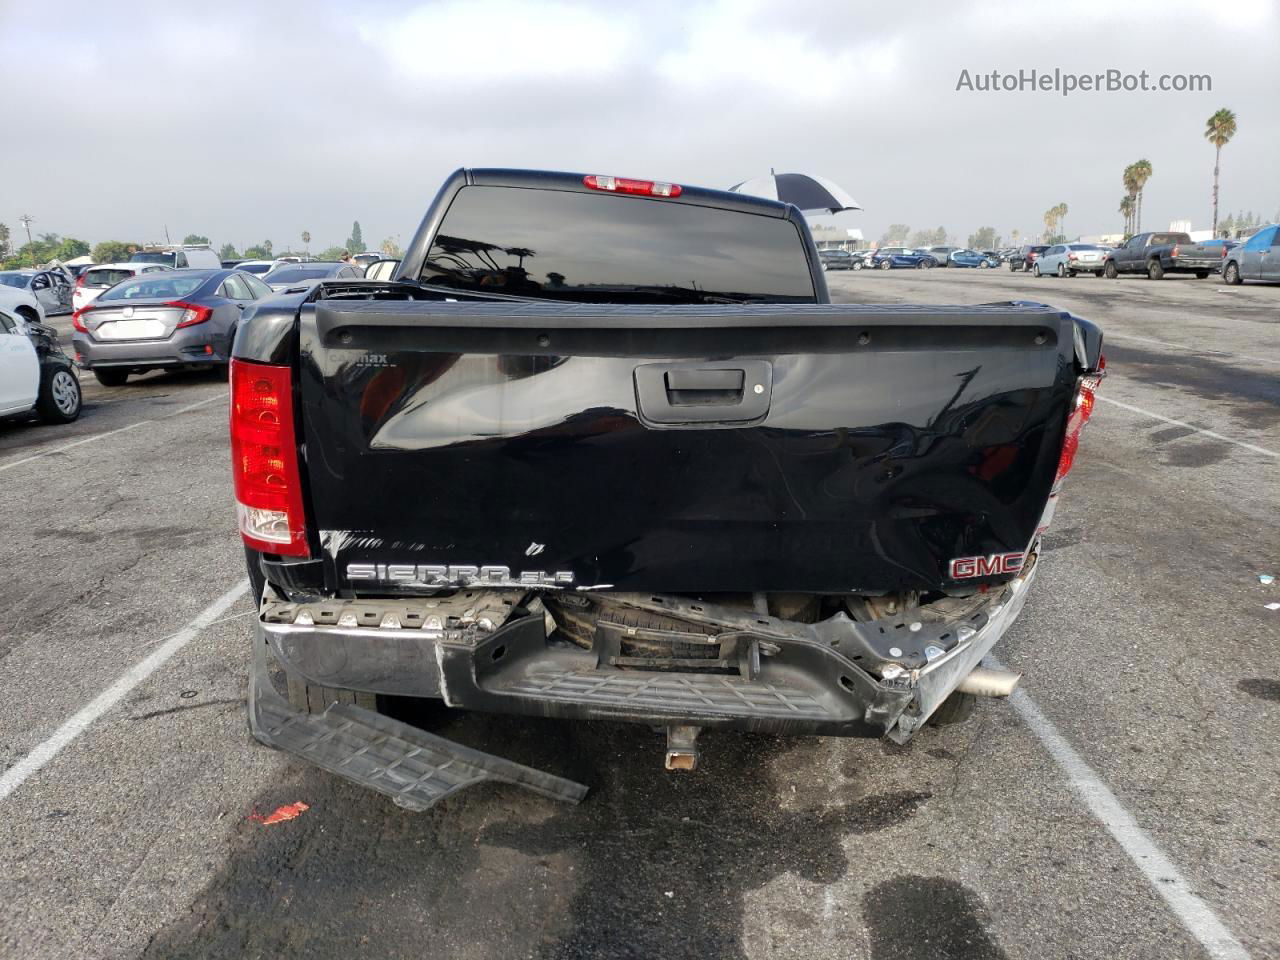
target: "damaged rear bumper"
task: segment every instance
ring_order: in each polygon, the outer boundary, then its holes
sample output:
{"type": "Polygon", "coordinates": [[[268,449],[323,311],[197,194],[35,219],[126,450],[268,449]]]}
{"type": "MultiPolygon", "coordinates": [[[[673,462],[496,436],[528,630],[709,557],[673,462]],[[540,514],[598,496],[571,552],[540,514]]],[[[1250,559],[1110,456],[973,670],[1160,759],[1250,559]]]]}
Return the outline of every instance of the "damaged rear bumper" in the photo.
{"type": "Polygon", "coordinates": [[[250,731],[259,742],[294,754],[330,772],[390,797],[399,806],[418,812],[463,789],[487,781],[513,784],[552,798],[577,803],[586,795],[587,786],[457,744],[396,720],[353,705],[333,703],[321,714],[306,714],[293,708],[271,684],[266,645],[258,640],[251,669],[249,691],[250,731]]]}
{"type": "Polygon", "coordinates": [[[462,592],[449,599],[400,602],[333,601],[305,604],[265,601],[258,621],[259,649],[269,649],[285,668],[318,685],[391,695],[442,698],[449,706],[476,711],[580,719],[610,719],[648,724],[723,727],[788,734],[881,737],[906,742],[979,663],[1019,614],[1035,571],[1035,564],[959,618],[918,616],[858,623],[842,615],[808,625],[710,604],[641,595],[624,598],[639,610],[678,616],[736,638],[733,661],[718,660],[719,670],[643,669],[617,665],[621,659],[604,639],[589,650],[552,639],[540,602],[497,591],[462,592]]]}

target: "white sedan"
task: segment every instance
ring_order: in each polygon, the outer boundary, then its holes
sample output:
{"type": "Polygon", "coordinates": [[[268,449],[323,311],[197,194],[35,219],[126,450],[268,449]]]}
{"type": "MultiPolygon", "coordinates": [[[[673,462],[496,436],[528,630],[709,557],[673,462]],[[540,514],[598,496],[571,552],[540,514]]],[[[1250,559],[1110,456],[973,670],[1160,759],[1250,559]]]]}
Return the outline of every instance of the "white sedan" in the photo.
{"type": "Polygon", "coordinates": [[[82,402],[80,386],[72,362],[60,349],[53,329],[0,306],[0,417],[39,415],[41,419],[51,423],[67,423],[79,418],[82,402]]]}
{"type": "Polygon", "coordinates": [[[0,271],[0,285],[10,288],[27,292],[39,301],[46,316],[71,310],[72,284],[68,274],[60,269],[23,269],[0,271]]]}

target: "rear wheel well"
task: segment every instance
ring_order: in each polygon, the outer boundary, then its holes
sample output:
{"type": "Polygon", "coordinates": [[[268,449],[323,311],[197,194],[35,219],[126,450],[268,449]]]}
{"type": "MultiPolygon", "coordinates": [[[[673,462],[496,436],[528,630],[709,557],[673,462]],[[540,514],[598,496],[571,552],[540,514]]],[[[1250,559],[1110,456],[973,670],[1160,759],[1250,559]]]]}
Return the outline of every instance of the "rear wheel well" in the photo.
{"type": "Polygon", "coordinates": [[[15,313],[22,317],[24,321],[32,323],[37,323],[41,321],[36,310],[26,304],[15,308],[15,313]]]}

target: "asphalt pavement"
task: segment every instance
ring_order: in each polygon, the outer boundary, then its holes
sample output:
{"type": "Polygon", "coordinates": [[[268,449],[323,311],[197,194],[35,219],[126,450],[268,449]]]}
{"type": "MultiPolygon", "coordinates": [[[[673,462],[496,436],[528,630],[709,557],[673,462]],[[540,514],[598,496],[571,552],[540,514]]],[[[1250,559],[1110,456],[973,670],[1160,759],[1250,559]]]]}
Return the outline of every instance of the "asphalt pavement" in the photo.
{"type": "Polygon", "coordinates": [[[1030,298],[1070,309],[1104,326],[1108,376],[1055,519],[1027,608],[995,653],[1025,677],[1015,702],[983,702],[969,723],[926,730],[904,748],[886,742],[708,733],[700,770],[690,775],[663,771],[661,736],[643,727],[459,714],[406,704],[405,715],[445,736],[590,784],[590,796],[576,808],[500,785],[479,786],[418,815],[250,740],[244,709],[251,613],[229,487],[225,384],[208,375],[151,375],[112,391],[84,376],[85,414],[71,427],[0,424],[0,611],[0,956],[11,957],[872,958],[1179,958],[1280,956],[1280,609],[1280,584],[1260,584],[1259,573],[1280,574],[1280,288],[1182,279],[1035,278],[1006,271],[950,270],[828,273],[835,300],[959,304],[1030,298]],[[298,818],[268,827],[250,817],[300,800],[309,806],[298,818]]]}

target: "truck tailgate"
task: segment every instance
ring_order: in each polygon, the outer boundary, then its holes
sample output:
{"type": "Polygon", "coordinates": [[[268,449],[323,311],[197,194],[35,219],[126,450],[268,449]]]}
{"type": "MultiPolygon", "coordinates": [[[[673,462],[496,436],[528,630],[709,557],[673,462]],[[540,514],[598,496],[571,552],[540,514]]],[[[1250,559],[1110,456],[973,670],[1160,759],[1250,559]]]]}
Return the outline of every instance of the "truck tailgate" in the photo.
{"type": "Polygon", "coordinates": [[[681,593],[761,591],[866,592],[947,587],[951,559],[1025,550],[1035,533],[1053,483],[1076,378],[1076,331],[1070,314],[1039,306],[944,307],[817,305],[611,306],[550,303],[474,303],[334,300],[303,306],[299,322],[300,395],[311,530],[317,531],[329,586],[346,595],[414,594],[445,585],[484,582],[681,593]]]}

